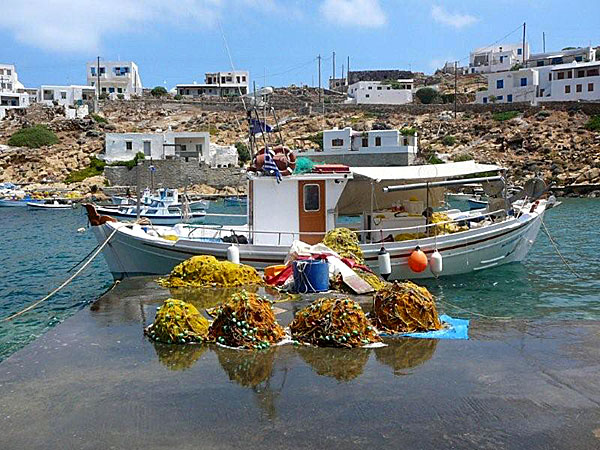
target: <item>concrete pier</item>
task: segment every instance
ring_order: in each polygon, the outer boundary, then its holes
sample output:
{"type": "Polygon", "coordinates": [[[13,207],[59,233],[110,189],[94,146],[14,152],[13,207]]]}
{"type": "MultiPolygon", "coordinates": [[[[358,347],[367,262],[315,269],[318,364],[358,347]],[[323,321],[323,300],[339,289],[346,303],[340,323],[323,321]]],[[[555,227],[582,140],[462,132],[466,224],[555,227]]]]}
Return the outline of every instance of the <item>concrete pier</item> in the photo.
{"type": "MultiPolygon", "coordinates": [[[[395,340],[386,348],[370,350],[320,349],[286,346],[259,352],[227,350],[212,346],[170,346],[151,343],[143,336],[143,327],[153,320],[155,309],[169,293],[147,278],[122,283],[105,296],[0,364],[0,449],[7,449],[300,449],[441,449],[445,448],[536,449],[600,449],[600,323],[588,321],[536,322],[513,321],[496,323],[473,321],[469,341],[395,340]]],[[[286,325],[306,301],[276,304],[279,322],[286,325]]],[[[190,291],[182,295],[202,308],[219,301],[218,292],[210,290],[198,295],[190,291]]]]}

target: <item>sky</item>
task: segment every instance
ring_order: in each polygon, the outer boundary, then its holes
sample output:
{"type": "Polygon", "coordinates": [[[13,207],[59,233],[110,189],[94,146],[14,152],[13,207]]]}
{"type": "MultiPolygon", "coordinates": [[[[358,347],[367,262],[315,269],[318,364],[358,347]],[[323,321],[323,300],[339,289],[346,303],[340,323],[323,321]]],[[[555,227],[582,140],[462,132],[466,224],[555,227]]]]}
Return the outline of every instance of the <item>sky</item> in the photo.
{"type": "Polygon", "coordinates": [[[314,85],[318,83],[317,55],[321,55],[323,84],[333,74],[332,51],[336,51],[336,73],[338,77],[349,56],[351,70],[400,69],[432,73],[448,60],[468,64],[469,50],[498,42],[515,43],[522,41],[522,23],[526,22],[527,39],[533,52],[542,52],[542,32],[546,33],[546,51],[559,50],[568,46],[600,45],[600,2],[596,0],[579,0],[568,2],[552,0],[169,0],[1,0],[4,5],[0,27],[0,63],[14,63],[21,82],[28,87],[38,87],[43,84],[86,84],[85,63],[99,56],[105,60],[131,60],[137,62],[144,87],[165,86],[169,89],[178,83],[203,82],[205,71],[249,70],[257,86],[314,85]]]}

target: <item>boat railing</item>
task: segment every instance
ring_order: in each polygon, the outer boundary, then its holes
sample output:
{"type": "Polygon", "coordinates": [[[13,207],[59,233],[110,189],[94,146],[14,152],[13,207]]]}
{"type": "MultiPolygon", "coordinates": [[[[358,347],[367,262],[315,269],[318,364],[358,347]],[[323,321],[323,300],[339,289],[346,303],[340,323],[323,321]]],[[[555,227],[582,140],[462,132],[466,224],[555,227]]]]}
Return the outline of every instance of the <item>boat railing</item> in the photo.
{"type": "MultiPolygon", "coordinates": [[[[277,245],[281,245],[282,237],[286,237],[290,236],[294,238],[307,235],[310,236],[323,236],[324,232],[308,232],[286,231],[258,230],[239,230],[227,225],[188,225],[188,227],[193,228],[188,235],[190,238],[197,229],[208,230],[212,230],[217,232],[215,237],[220,238],[223,233],[237,233],[246,235],[253,240],[256,235],[278,235],[277,245]]],[[[428,230],[432,228],[451,224],[468,222],[496,215],[507,214],[505,209],[497,210],[435,223],[404,227],[377,229],[353,230],[360,237],[366,236],[371,234],[394,233],[402,232],[407,233],[414,231],[428,230]]]]}

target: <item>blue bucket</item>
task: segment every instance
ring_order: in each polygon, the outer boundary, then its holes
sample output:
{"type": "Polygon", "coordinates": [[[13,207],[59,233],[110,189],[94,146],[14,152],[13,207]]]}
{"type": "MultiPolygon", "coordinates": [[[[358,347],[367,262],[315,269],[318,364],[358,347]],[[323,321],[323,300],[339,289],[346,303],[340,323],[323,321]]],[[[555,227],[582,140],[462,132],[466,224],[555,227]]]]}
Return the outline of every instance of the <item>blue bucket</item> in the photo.
{"type": "Polygon", "coordinates": [[[299,260],[293,262],[293,272],[295,293],[307,293],[324,292],[329,290],[329,270],[327,261],[323,260],[307,259],[309,260],[299,260]]]}

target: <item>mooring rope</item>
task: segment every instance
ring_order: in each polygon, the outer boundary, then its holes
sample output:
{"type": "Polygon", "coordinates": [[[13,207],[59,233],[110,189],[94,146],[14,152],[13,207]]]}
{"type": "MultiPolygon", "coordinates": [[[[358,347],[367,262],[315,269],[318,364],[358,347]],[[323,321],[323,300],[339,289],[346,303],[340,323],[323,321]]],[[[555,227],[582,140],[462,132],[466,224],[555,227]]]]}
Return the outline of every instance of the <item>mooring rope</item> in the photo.
{"type": "Polygon", "coordinates": [[[96,257],[103,249],[108,243],[118,230],[121,227],[117,226],[116,227],[103,243],[99,246],[95,252],[75,273],[49,294],[40,300],[30,305],[18,312],[10,316],[0,320],[0,322],[6,322],[11,320],[33,309],[43,302],[47,300],[61,290],[66,286],[84,270],[96,257]]]}
{"type": "Polygon", "coordinates": [[[566,259],[562,254],[559,249],[557,244],[554,240],[550,234],[548,229],[542,217],[540,217],[541,223],[543,227],[544,231],[559,257],[560,257],[562,261],[572,274],[578,278],[584,278],[574,270],[566,259]]]}

